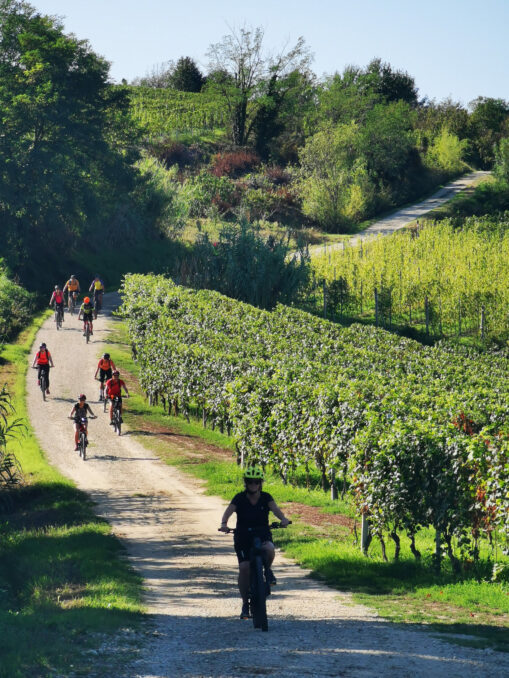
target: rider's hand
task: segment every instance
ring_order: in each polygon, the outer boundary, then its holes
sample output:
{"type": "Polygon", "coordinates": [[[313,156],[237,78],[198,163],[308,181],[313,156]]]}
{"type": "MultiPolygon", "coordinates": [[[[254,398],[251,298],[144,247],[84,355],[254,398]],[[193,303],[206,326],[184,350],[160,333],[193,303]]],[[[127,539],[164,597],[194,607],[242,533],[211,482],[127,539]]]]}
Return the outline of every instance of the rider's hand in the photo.
{"type": "Polygon", "coordinates": [[[230,528],[226,527],[228,526],[223,524],[218,528],[218,532],[219,531],[226,533],[230,532],[230,528]]]}
{"type": "Polygon", "coordinates": [[[280,522],[282,527],[287,527],[291,522],[290,520],[285,517],[280,522]]]}

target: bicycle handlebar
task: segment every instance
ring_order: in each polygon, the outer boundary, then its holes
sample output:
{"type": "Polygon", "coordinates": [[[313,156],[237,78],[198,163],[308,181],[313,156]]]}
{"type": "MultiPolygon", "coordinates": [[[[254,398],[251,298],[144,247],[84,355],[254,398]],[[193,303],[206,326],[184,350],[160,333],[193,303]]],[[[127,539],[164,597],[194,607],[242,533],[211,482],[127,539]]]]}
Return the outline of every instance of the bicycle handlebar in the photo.
{"type": "MultiPolygon", "coordinates": [[[[243,530],[238,530],[238,528],[230,528],[227,526],[225,526],[226,530],[218,528],[218,531],[223,532],[226,534],[233,533],[238,531],[243,532],[255,532],[258,530],[266,529],[267,526],[257,526],[246,528],[243,530]]],[[[268,525],[269,529],[286,529],[287,525],[283,526],[281,522],[274,522],[268,525]]],[[[288,525],[293,523],[292,521],[288,521],[288,525]]]]}

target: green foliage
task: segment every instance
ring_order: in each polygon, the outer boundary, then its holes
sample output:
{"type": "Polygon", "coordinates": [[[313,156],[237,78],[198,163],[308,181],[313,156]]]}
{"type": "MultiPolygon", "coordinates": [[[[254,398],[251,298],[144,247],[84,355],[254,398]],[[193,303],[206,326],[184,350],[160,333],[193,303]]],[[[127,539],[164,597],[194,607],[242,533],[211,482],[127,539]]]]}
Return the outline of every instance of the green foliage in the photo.
{"type": "Polygon", "coordinates": [[[494,171],[496,176],[501,180],[507,184],[509,184],[509,137],[501,139],[496,150],[495,157],[495,166],[494,171]]]}
{"type": "Polygon", "coordinates": [[[470,104],[472,111],[469,120],[469,135],[471,139],[471,160],[484,169],[492,169],[495,159],[495,149],[501,138],[509,136],[509,102],[502,99],[497,99],[486,97],[479,97],[470,104]]]}
{"type": "Polygon", "coordinates": [[[477,542],[487,530],[504,551],[508,546],[507,512],[509,497],[501,491],[507,481],[508,441],[505,428],[509,410],[507,398],[507,355],[457,353],[446,347],[427,348],[376,329],[357,326],[343,329],[291,308],[279,306],[270,314],[209,291],[196,292],[178,287],[160,277],[129,276],[124,280],[122,313],[127,320],[131,342],[140,366],[141,384],[152,398],[161,397],[188,413],[191,400],[204,410],[204,417],[233,432],[241,456],[273,467],[285,480],[299,469],[316,465],[325,482],[336,472],[342,474],[362,512],[368,511],[376,534],[404,532],[414,535],[421,527],[432,526],[446,545],[453,567],[458,566],[458,557],[478,558],[477,542]],[[478,463],[484,449],[485,464],[478,463]]]}
{"type": "Polygon", "coordinates": [[[459,173],[466,168],[463,158],[468,144],[467,139],[459,140],[457,136],[451,133],[447,128],[443,127],[437,136],[433,138],[427,152],[427,162],[433,167],[452,173],[459,173]]]}
{"type": "Polygon", "coordinates": [[[417,320],[422,324],[425,297],[436,313],[431,319],[431,332],[439,336],[443,333],[450,335],[468,331],[477,334],[480,330],[481,310],[484,306],[485,334],[502,338],[509,333],[509,283],[507,262],[509,258],[509,224],[506,218],[472,218],[467,220],[462,228],[455,228],[455,221],[445,221],[435,224],[428,223],[420,229],[407,229],[391,236],[377,238],[312,258],[312,263],[316,276],[331,283],[335,276],[343,279],[348,286],[351,303],[350,314],[354,316],[373,308],[375,290],[389,292],[393,323],[407,324],[417,320]]]}
{"type": "Polygon", "coordinates": [[[190,216],[194,217],[213,216],[219,213],[224,213],[229,211],[234,205],[238,203],[235,184],[232,180],[225,176],[215,176],[203,168],[198,174],[191,178],[183,185],[181,194],[187,205],[190,216]]]}
{"type": "Polygon", "coordinates": [[[34,304],[34,297],[19,285],[10,280],[7,274],[2,268],[0,260],[0,340],[8,339],[25,327],[33,312],[34,304]]]}
{"type": "Polygon", "coordinates": [[[204,78],[193,59],[189,57],[180,57],[177,62],[169,77],[168,82],[169,86],[179,91],[190,92],[200,92],[205,82],[204,78]]]}
{"type": "Polygon", "coordinates": [[[272,236],[266,240],[259,236],[247,222],[241,221],[240,225],[225,225],[220,229],[217,242],[211,242],[207,234],[203,234],[197,241],[190,259],[181,270],[179,277],[185,283],[198,287],[214,289],[233,298],[264,308],[272,308],[277,302],[291,302],[307,284],[309,270],[306,256],[302,252],[300,257],[294,256],[290,258],[290,249],[288,241],[283,238],[277,239],[272,236]]]}

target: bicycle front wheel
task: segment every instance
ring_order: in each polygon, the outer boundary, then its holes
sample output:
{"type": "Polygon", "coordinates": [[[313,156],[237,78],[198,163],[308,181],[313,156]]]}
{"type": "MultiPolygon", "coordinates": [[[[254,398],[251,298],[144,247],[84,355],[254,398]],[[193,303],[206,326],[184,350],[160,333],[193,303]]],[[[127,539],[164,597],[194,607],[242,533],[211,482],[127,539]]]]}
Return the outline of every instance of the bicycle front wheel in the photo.
{"type": "Polygon", "coordinates": [[[41,373],[40,380],[40,386],[42,394],[42,397],[44,401],[46,400],[46,396],[47,384],[45,373],[41,373]]]}
{"type": "Polygon", "coordinates": [[[86,436],[84,432],[83,431],[80,435],[79,449],[80,457],[82,457],[84,461],[86,458],[86,436]]]}
{"type": "Polygon", "coordinates": [[[257,556],[251,566],[254,570],[251,577],[251,602],[253,622],[254,628],[261,628],[262,631],[268,631],[268,622],[266,608],[266,590],[263,571],[263,565],[261,556],[257,556]]]}

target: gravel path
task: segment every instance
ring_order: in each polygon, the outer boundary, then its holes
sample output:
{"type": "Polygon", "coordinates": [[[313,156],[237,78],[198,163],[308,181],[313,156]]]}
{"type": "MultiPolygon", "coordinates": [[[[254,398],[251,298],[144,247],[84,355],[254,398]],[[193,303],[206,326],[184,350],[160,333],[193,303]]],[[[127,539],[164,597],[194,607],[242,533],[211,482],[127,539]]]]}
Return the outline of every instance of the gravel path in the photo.
{"type": "MultiPolygon", "coordinates": [[[[490,175],[488,171],[475,171],[447,184],[429,198],[417,204],[399,210],[386,217],[375,222],[356,236],[344,241],[349,245],[356,245],[362,240],[380,235],[389,235],[402,228],[431,211],[450,201],[455,195],[490,175]]],[[[344,242],[313,246],[309,248],[311,256],[318,256],[332,250],[344,248],[344,242]]]]}
{"type": "MultiPolygon", "coordinates": [[[[107,349],[113,321],[99,318],[90,344],[86,345],[77,320],[66,316],[63,330],[57,332],[51,318],[42,326],[34,345],[46,340],[57,367],[51,371],[51,396],[44,404],[35,383],[35,371],[30,370],[27,378],[29,415],[38,438],[50,461],[97,502],[97,512],[110,522],[115,533],[123,540],[133,564],[145,579],[147,607],[152,616],[152,634],[140,633],[141,650],[135,663],[120,669],[112,678],[174,678],[228,678],[259,675],[289,676],[410,677],[461,678],[468,676],[509,676],[509,656],[498,653],[451,645],[413,627],[407,629],[381,620],[375,613],[354,603],[348,594],[337,592],[309,579],[306,572],[278,554],[275,569],[279,583],[268,603],[269,633],[255,632],[250,621],[238,621],[239,601],[235,583],[236,565],[230,538],[216,532],[225,502],[203,495],[197,482],[158,460],[139,443],[141,436],[129,431],[115,437],[97,400],[99,383],[92,380],[99,355],[107,349]],[[79,392],[85,392],[99,420],[89,421],[89,458],[83,463],[73,449],[73,425],[66,417],[79,392]]],[[[116,295],[107,295],[107,308],[117,300],[116,295]]],[[[113,676],[110,671],[98,669],[97,676],[113,676]]]]}

